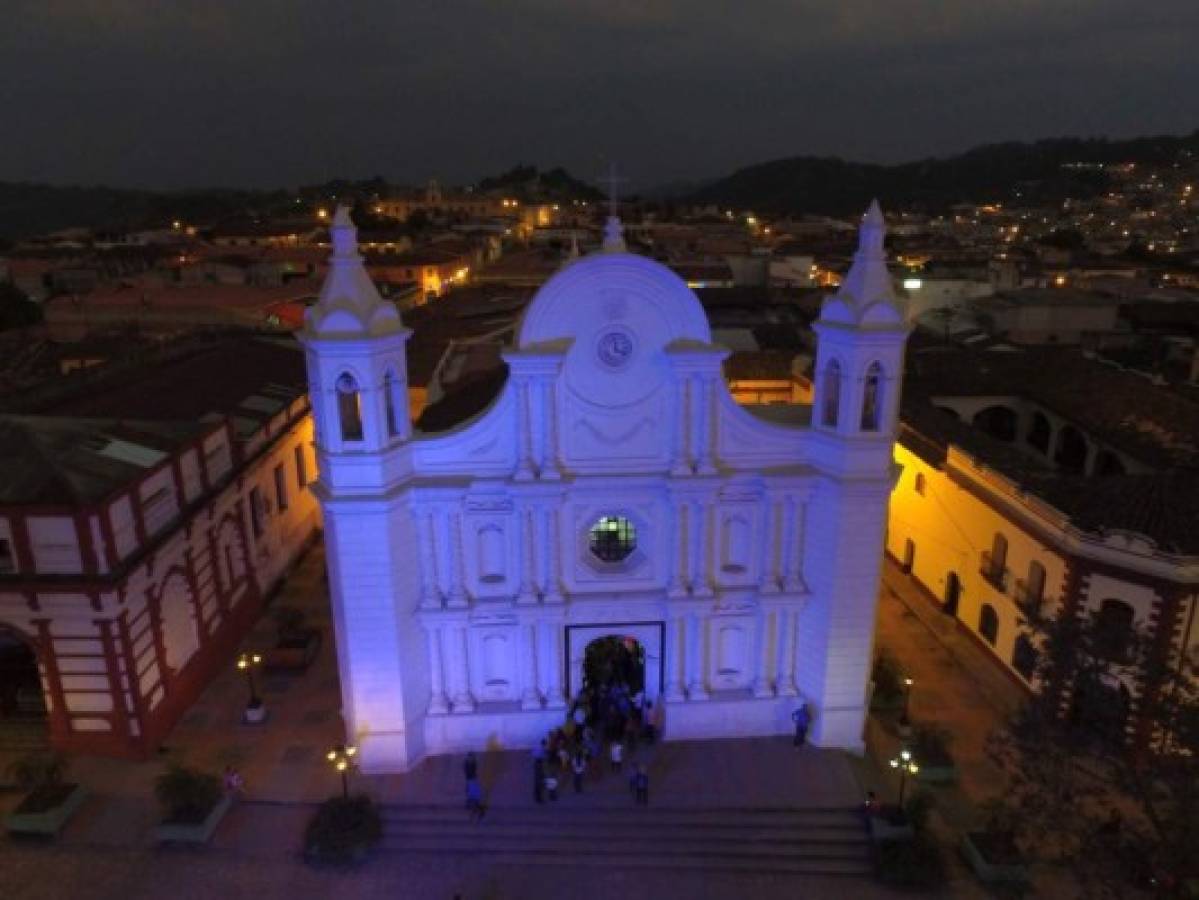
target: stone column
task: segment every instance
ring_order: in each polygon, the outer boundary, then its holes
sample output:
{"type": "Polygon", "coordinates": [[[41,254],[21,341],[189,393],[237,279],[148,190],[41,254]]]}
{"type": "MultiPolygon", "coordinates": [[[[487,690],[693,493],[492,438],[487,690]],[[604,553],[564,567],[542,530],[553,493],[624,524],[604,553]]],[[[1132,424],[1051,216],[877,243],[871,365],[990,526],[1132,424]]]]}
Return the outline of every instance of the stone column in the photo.
{"type": "Polygon", "coordinates": [[[536,658],[537,646],[536,631],[537,627],[535,623],[519,624],[519,649],[523,663],[523,678],[524,686],[521,698],[521,707],[526,710],[541,709],[542,697],[537,685],[537,667],[536,658]]]}
{"type": "Polygon", "coordinates": [[[702,501],[693,501],[690,506],[689,526],[691,549],[691,591],[695,597],[710,597],[714,595],[709,579],[709,560],[707,550],[707,505],[702,501]]]}
{"type": "Polygon", "coordinates": [[[792,564],[793,560],[792,545],[795,539],[795,508],[791,496],[784,496],[781,501],[781,508],[783,517],[781,542],[779,552],[779,576],[782,590],[787,591],[793,583],[792,564]]]}
{"type": "Polygon", "coordinates": [[[752,689],[755,697],[770,697],[774,694],[769,671],[769,633],[770,615],[768,610],[759,609],[757,617],[755,640],[755,667],[756,671],[752,689]]]}
{"type": "Polygon", "coordinates": [[[448,713],[450,709],[449,701],[445,691],[444,673],[441,646],[441,627],[437,625],[426,626],[426,632],[428,640],[429,660],[431,684],[431,699],[427,713],[435,715],[448,713]]]}
{"type": "Polygon", "coordinates": [[[676,374],[674,393],[675,407],[672,422],[671,447],[672,454],[671,475],[684,476],[692,474],[692,468],[689,458],[687,444],[687,430],[688,378],[676,374]]]}
{"type": "Polygon", "coordinates": [[[712,401],[712,382],[710,377],[700,376],[693,383],[697,400],[695,409],[696,427],[696,441],[694,449],[696,473],[701,475],[714,474],[716,470],[713,463],[712,450],[712,430],[711,423],[713,418],[712,401]]]}
{"type": "Polygon", "coordinates": [[[534,554],[535,537],[533,517],[535,511],[518,507],[517,512],[519,526],[517,532],[517,557],[519,569],[519,584],[516,602],[522,605],[536,604],[537,600],[535,577],[536,560],[534,554]]]}
{"type": "Polygon", "coordinates": [[[517,407],[516,424],[517,467],[514,473],[514,478],[521,481],[532,480],[534,476],[531,460],[532,427],[527,378],[519,378],[514,385],[514,399],[517,407]]]}
{"type": "Polygon", "coordinates": [[[776,690],[779,696],[796,696],[798,692],[794,679],[795,663],[795,647],[794,634],[798,616],[796,611],[780,607],[777,614],[779,628],[776,690]]]}
{"type": "Polygon", "coordinates": [[[784,548],[787,560],[787,574],[783,584],[783,591],[793,593],[802,592],[804,588],[801,551],[806,509],[798,497],[791,497],[788,501],[790,512],[790,535],[789,542],[784,548]]]}
{"type": "Polygon", "coordinates": [[[709,699],[709,694],[705,685],[706,681],[703,670],[703,656],[705,632],[705,620],[703,616],[697,615],[692,615],[688,624],[689,638],[687,643],[688,649],[688,680],[687,691],[689,699],[693,701],[704,701],[709,699]]]}
{"type": "Polygon", "coordinates": [[[458,714],[472,713],[475,709],[475,700],[470,690],[468,634],[467,627],[463,625],[455,625],[450,627],[452,632],[451,649],[451,665],[454,672],[454,682],[453,713],[458,714]]]}
{"type": "Polygon", "coordinates": [[[545,507],[541,514],[542,530],[542,554],[544,562],[544,579],[543,602],[547,604],[559,604],[564,603],[561,586],[560,554],[561,555],[559,520],[559,512],[551,507],[545,507]]]}
{"type": "Polygon", "coordinates": [[[767,496],[766,500],[760,566],[759,591],[763,594],[778,594],[780,590],[776,551],[779,547],[780,511],[778,502],[772,497],[767,496]]]}
{"type": "Polygon", "coordinates": [[[542,465],[540,473],[542,480],[558,480],[562,476],[559,461],[557,425],[557,412],[555,402],[555,389],[551,379],[547,378],[541,381],[543,420],[543,442],[542,465]]]}
{"type": "Polygon", "coordinates": [[[566,707],[566,700],[563,693],[562,630],[559,622],[543,622],[540,626],[541,630],[538,641],[545,667],[543,679],[546,709],[558,709],[566,707]]]}
{"type": "Polygon", "coordinates": [[[686,533],[683,520],[685,504],[672,498],[670,502],[671,516],[671,526],[668,530],[667,559],[667,596],[675,599],[685,597],[687,593],[686,585],[687,571],[686,533]]]}
{"type": "Polygon", "coordinates": [[[463,583],[463,572],[461,546],[461,522],[459,513],[446,511],[444,517],[447,549],[448,581],[447,606],[460,608],[467,606],[467,598],[463,583]]]}
{"type": "Polygon", "coordinates": [[[418,522],[419,559],[421,572],[421,596],[420,607],[425,608],[439,608],[442,604],[441,592],[438,586],[433,539],[436,518],[430,514],[422,514],[418,522]]]}
{"type": "Polygon", "coordinates": [[[664,651],[665,657],[664,664],[666,679],[664,687],[664,700],[670,702],[681,702],[685,700],[685,694],[680,672],[683,655],[680,651],[685,647],[681,627],[685,621],[683,617],[672,614],[667,619],[664,651]]]}

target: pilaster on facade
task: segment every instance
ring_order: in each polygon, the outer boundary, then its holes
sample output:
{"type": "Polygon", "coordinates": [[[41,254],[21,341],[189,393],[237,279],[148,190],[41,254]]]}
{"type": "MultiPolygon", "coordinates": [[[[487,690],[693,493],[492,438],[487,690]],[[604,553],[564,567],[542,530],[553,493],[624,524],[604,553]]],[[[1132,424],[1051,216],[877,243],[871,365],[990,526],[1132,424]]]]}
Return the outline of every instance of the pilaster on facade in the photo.
{"type": "Polygon", "coordinates": [[[699,598],[709,598],[715,595],[711,581],[711,562],[709,550],[709,506],[704,500],[694,500],[689,505],[689,536],[691,540],[690,568],[690,583],[692,596],[699,598]]]}
{"type": "Polygon", "coordinates": [[[518,646],[523,666],[521,674],[523,685],[521,696],[521,708],[525,710],[541,709],[543,702],[543,697],[538,685],[537,646],[537,623],[531,622],[519,624],[519,641],[518,646]]]}
{"type": "Polygon", "coordinates": [[[441,591],[438,585],[438,569],[433,539],[435,532],[435,516],[431,513],[416,513],[417,521],[418,543],[421,589],[420,608],[425,609],[436,609],[441,607],[443,602],[441,591]]]}
{"type": "Polygon", "coordinates": [[[781,606],[777,611],[778,631],[778,651],[776,669],[776,691],[779,696],[788,697],[797,696],[799,692],[795,679],[796,649],[795,634],[798,616],[796,611],[781,606]]]}
{"type": "Polygon", "coordinates": [[[537,644],[542,648],[542,656],[544,667],[541,682],[545,698],[545,708],[550,709],[561,709],[566,707],[567,703],[563,688],[564,650],[564,635],[561,620],[541,621],[537,644]]]}
{"type": "Polygon", "coordinates": [[[690,701],[698,702],[707,701],[710,697],[706,684],[706,678],[703,668],[706,637],[706,618],[694,612],[685,619],[687,635],[686,645],[687,651],[687,696],[690,701]]]}
{"type": "Polygon", "coordinates": [[[781,577],[779,569],[780,556],[785,555],[786,541],[779,535],[783,527],[782,501],[769,492],[763,501],[764,510],[763,517],[764,525],[761,546],[758,590],[761,595],[776,595],[780,593],[781,577]]]}
{"type": "Polygon", "coordinates": [[[543,537],[542,548],[544,579],[542,590],[542,601],[548,605],[559,605],[564,603],[562,588],[561,555],[562,551],[561,540],[560,513],[556,508],[544,507],[541,512],[542,531],[543,537]]]}
{"type": "Polygon", "coordinates": [[[663,651],[665,655],[664,663],[665,675],[664,694],[666,702],[675,703],[684,702],[686,698],[682,671],[685,654],[685,638],[683,630],[684,616],[672,612],[667,615],[665,626],[665,638],[663,651]]]}
{"type": "Polygon", "coordinates": [[[442,628],[434,624],[425,624],[429,648],[429,658],[431,689],[431,695],[428,711],[430,715],[443,715],[450,712],[450,702],[446,693],[442,647],[442,628]]]}
{"type": "Polygon", "coordinates": [[[442,533],[444,537],[444,557],[447,573],[446,606],[452,608],[464,608],[469,604],[463,581],[463,568],[461,538],[461,516],[458,512],[443,508],[439,513],[442,523],[442,533]]]}
{"type": "Polygon", "coordinates": [[[767,608],[759,607],[755,623],[754,654],[755,674],[751,687],[753,695],[759,699],[774,696],[774,681],[771,677],[770,669],[769,640],[769,633],[771,618],[771,611],[767,608]]]}
{"type": "Polygon", "coordinates": [[[452,713],[457,714],[473,713],[476,708],[475,698],[470,688],[468,628],[465,624],[454,624],[447,627],[451,636],[450,645],[450,667],[453,674],[453,688],[452,713]]]}
{"type": "Polygon", "coordinates": [[[695,392],[699,400],[696,411],[696,419],[695,470],[698,475],[716,475],[713,453],[714,423],[713,396],[713,377],[709,375],[700,375],[695,378],[695,392]]]}
{"type": "Polygon", "coordinates": [[[532,481],[535,477],[532,460],[532,435],[533,431],[528,378],[514,377],[513,382],[517,413],[514,424],[517,455],[516,467],[512,478],[517,481],[532,481]]]}
{"type": "Polygon", "coordinates": [[[548,378],[542,378],[540,383],[543,429],[543,452],[541,460],[540,476],[543,480],[552,481],[560,480],[562,476],[562,469],[559,459],[559,442],[556,399],[556,389],[553,382],[548,378]]]}
{"type": "Polygon", "coordinates": [[[689,401],[688,378],[676,377],[673,388],[673,399],[674,409],[671,423],[670,442],[671,456],[670,475],[678,477],[684,477],[693,474],[693,465],[689,451],[688,426],[688,411],[689,401]]]}
{"type": "Polygon", "coordinates": [[[534,516],[539,511],[533,507],[524,508],[518,506],[517,511],[519,525],[518,536],[517,558],[519,567],[518,590],[515,600],[518,605],[532,605],[538,602],[536,579],[536,569],[537,561],[535,553],[536,537],[534,516]]]}

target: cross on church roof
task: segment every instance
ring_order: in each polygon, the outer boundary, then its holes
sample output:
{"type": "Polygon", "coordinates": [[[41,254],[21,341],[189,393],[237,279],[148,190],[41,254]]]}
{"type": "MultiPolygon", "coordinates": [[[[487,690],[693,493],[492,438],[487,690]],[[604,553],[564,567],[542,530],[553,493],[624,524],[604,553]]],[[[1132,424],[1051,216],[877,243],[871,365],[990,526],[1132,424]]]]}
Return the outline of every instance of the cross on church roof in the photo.
{"type": "Polygon", "coordinates": [[[612,218],[617,216],[618,202],[618,189],[620,185],[628,182],[628,178],[618,175],[615,163],[610,163],[607,175],[598,176],[597,180],[607,188],[609,207],[609,214],[612,218]]]}

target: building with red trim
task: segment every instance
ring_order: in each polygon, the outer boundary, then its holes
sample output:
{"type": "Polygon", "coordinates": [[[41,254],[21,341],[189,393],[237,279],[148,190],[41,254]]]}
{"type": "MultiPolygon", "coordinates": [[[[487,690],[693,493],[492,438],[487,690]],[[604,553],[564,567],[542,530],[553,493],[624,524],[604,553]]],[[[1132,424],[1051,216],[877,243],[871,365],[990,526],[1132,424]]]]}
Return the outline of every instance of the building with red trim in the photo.
{"type": "Polygon", "coordinates": [[[0,629],[31,647],[38,663],[52,745],[57,749],[129,757],[151,754],[219,668],[225,666],[264,606],[264,599],[317,531],[320,513],[307,487],[316,475],[303,357],[291,339],[233,337],[165,362],[121,372],[24,415],[0,414],[0,452],[7,475],[0,484],[0,629]]]}

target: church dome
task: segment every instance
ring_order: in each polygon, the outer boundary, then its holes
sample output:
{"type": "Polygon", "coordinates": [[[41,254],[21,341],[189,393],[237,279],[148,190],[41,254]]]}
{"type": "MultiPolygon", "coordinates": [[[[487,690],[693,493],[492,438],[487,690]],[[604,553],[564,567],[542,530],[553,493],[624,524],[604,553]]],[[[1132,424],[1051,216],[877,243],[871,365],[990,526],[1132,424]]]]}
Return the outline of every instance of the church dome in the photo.
{"type": "Polygon", "coordinates": [[[540,344],[572,338],[576,344],[597,341],[615,346],[619,341],[602,339],[613,329],[627,333],[643,346],[661,348],[677,340],[697,341],[706,344],[712,340],[709,324],[699,299],[676,273],[652,259],[625,252],[599,252],[572,262],[559,271],[539,290],[526,310],[519,329],[517,345],[522,350],[540,344]]]}

